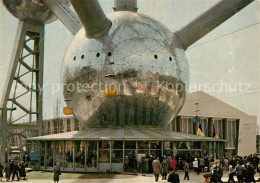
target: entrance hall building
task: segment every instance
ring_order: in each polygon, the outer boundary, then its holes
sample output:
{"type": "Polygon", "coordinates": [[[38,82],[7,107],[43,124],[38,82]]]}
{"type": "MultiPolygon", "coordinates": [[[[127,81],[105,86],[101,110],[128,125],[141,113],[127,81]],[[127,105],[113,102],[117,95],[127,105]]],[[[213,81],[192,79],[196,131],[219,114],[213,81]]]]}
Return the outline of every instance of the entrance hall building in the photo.
{"type": "Polygon", "coordinates": [[[189,93],[186,102],[176,119],[165,128],[167,129],[149,128],[116,127],[110,128],[82,128],[78,122],[72,117],[60,119],[45,120],[43,132],[47,135],[27,139],[27,148],[30,153],[37,154],[38,158],[34,163],[36,169],[45,170],[52,170],[55,163],[60,161],[63,171],[88,172],[103,172],[110,170],[120,172],[124,171],[124,162],[129,158],[135,158],[138,162],[142,156],[173,156],[177,154],[181,154],[185,156],[189,154],[196,155],[207,155],[221,158],[225,155],[237,154],[242,155],[247,155],[255,152],[256,132],[256,117],[248,115],[221,101],[203,92],[189,93]],[[196,135],[199,124],[193,122],[194,115],[193,110],[196,108],[195,103],[199,103],[202,130],[205,135],[204,137],[196,135]],[[212,138],[214,128],[216,133],[220,138],[212,138]]]}

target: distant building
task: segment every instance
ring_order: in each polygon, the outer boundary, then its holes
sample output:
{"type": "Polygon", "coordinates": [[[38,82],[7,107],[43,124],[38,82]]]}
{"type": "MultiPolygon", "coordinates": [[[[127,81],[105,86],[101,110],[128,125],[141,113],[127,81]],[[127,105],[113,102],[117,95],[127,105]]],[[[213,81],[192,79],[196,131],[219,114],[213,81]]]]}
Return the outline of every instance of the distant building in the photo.
{"type": "Polygon", "coordinates": [[[208,124],[208,136],[212,138],[213,132],[213,123],[217,134],[221,139],[226,139],[225,148],[225,152],[233,154],[236,154],[236,149],[238,155],[243,155],[241,156],[252,154],[256,152],[255,141],[256,143],[257,125],[257,117],[249,115],[231,106],[216,98],[201,91],[188,94],[188,96],[184,105],[178,116],[166,129],[183,133],[196,134],[198,123],[193,123],[195,103],[199,103],[199,108],[200,110],[199,115],[202,120],[202,129],[204,133],[208,124]]]}

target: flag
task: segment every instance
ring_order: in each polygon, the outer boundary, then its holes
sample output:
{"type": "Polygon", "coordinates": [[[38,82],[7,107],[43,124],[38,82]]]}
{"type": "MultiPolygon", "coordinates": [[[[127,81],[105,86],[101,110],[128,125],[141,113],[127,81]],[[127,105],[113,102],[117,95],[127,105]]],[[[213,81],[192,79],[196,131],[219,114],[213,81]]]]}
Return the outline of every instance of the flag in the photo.
{"type": "Polygon", "coordinates": [[[205,136],[208,136],[208,123],[206,123],[205,132],[205,136]]]}
{"type": "Polygon", "coordinates": [[[199,116],[195,116],[193,120],[193,122],[201,122],[201,118],[199,116]]]}
{"type": "Polygon", "coordinates": [[[205,135],[202,131],[201,123],[199,123],[199,126],[197,131],[197,135],[200,136],[205,136],[205,135]]]}
{"type": "Polygon", "coordinates": [[[213,125],[213,136],[212,137],[216,139],[220,139],[220,138],[217,134],[216,132],[214,122],[213,125]]]}

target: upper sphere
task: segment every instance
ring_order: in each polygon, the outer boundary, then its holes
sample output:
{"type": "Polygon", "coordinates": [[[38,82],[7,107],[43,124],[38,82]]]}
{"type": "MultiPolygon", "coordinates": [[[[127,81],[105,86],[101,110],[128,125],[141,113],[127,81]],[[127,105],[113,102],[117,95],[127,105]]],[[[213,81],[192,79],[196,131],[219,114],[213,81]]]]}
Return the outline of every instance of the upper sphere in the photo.
{"type": "MultiPolygon", "coordinates": [[[[48,7],[48,6],[44,4],[41,0],[1,0],[1,1],[8,11],[17,18],[22,21],[26,21],[34,23],[43,24],[51,23],[52,22],[56,20],[57,20],[57,18],[48,7]]],[[[68,5],[69,4],[69,0],[63,0],[64,3],[68,5]]]]}
{"type": "Polygon", "coordinates": [[[164,26],[159,22],[141,14],[123,11],[113,13],[107,17],[112,21],[112,26],[108,33],[96,39],[91,39],[87,38],[84,29],[78,32],[68,49],[64,59],[63,66],[64,98],[68,100],[68,107],[73,108],[73,113],[77,120],[81,122],[82,126],[108,127],[109,126],[131,126],[138,127],[142,126],[165,127],[177,114],[183,105],[186,95],[186,87],[189,77],[189,71],[187,59],[183,50],[174,45],[173,35],[171,31],[164,26]]]}

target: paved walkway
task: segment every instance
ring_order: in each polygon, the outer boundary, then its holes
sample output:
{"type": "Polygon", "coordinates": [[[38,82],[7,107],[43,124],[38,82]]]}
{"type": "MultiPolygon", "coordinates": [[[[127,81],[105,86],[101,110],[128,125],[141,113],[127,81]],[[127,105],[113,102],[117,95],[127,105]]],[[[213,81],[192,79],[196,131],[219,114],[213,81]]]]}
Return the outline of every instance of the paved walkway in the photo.
{"type": "MultiPolygon", "coordinates": [[[[60,182],[58,183],[85,183],[83,182],[92,183],[151,183],[155,182],[154,180],[154,176],[150,174],[145,174],[145,176],[140,175],[134,175],[112,174],[94,174],[88,173],[88,174],[66,173],[62,173],[60,182]]],[[[53,174],[49,172],[42,172],[38,171],[40,172],[32,172],[28,173],[28,180],[21,180],[20,183],[24,182],[25,183],[50,183],[54,182],[52,180],[53,174]]],[[[194,172],[190,172],[190,180],[183,180],[184,174],[183,172],[178,172],[180,176],[180,182],[183,183],[203,183],[203,174],[197,175],[194,172]]],[[[227,174],[225,174],[223,178],[223,182],[227,182],[227,174]]],[[[164,180],[162,180],[160,175],[160,179],[159,182],[164,182],[168,182],[164,180]]],[[[259,178],[257,177],[256,181],[259,178]]],[[[17,181],[12,181],[15,182],[19,182],[17,181]]]]}

